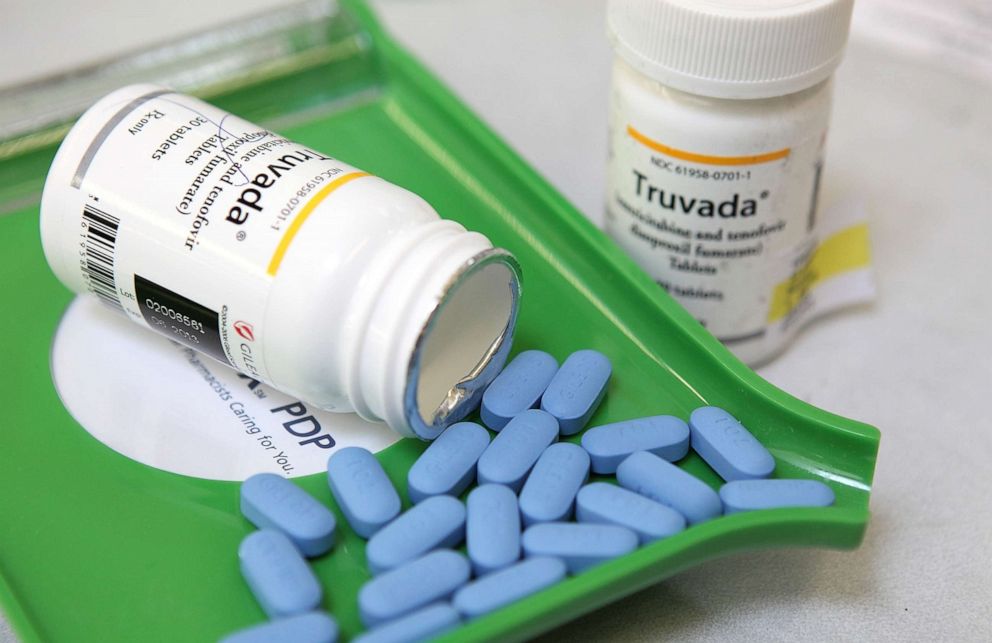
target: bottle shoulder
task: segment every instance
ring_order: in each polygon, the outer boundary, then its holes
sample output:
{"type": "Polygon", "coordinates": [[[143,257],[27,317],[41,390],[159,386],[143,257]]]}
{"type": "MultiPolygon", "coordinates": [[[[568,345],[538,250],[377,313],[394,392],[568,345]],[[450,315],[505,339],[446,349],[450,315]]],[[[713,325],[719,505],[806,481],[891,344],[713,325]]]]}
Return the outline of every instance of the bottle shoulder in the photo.
{"type": "Polygon", "coordinates": [[[637,122],[643,128],[658,128],[675,131],[680,138],[700,136],[725,140],[745,140],[749,138],[763,138],[769,135],[791,137],[819,136],[826,127],[831,106],[832,82],[829,78],[812,87],[788,95],[757,99],[724,99],[688,93],[665,85],[639,72],[617,55],[614,63],[612,83],[612,107],[613,117],[637,122]]]}

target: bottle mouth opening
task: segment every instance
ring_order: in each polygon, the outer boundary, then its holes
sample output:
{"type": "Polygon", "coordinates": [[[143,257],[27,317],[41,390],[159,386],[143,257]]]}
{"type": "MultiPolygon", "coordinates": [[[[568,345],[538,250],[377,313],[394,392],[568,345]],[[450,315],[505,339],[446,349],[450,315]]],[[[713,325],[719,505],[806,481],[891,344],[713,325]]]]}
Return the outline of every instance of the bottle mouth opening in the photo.
{"type": "Polygon", "coordinates": [[[504,366],[510,350],[518,311],[520,292],[519,265],[509,253],[501,249],[490,249],[476,255],[451,279],[418,339],[410,362],[404,404],[408,423],[419,438],[432,440],[450,424],[459,421],[475,409],[485,388],[504,366]]]}

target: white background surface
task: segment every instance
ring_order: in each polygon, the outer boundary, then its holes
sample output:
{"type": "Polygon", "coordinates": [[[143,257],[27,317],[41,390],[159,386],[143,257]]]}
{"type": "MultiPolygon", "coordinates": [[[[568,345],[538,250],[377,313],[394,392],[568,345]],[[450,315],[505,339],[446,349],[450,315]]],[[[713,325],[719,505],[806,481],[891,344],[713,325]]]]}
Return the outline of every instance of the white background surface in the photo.
{"type": "MultiPolygon", "coordinates": [[[[864,200],[870,213],[880,297],[873,306],[834,315],[803,332],[789,352],[759,373],[806,402],[877,425],[883,434],[872,500],[873,517],[864,544],[855,552],[801,550],[742,554],[698,567],[550,633],[546,639],[639,641],[644,640],[992,640],[992,433],[986,403],[992,387],[992,139],[992,86],[981,50],[961,52],[945,37],[903,48],[876,4],[860,0],[853,41],[838,76],[825,183],[825,200],[854,195],[864,200]]],[[[375,3],[390,30],[589,218],[600,222],[603,200],[610,51],[604,35],[603,3],[591,0],[528,1],[524,0],[381,0],[375,3]]],[[[28,0],[6,1],[0,43],[0,85],[143,42],[160,41],[198,25],[173,3],[102,2],[98,12],[92,3],[52,2],[44,12],[28,0]]],[[[992,32],[988,10],[964,1],[970,31],[992,32]]],[[[284,4],[269,0],[202,3],[217,21],[227,9],[284,4]]],[[[12,639],[0,623],[0,642],[12,639]]]]}

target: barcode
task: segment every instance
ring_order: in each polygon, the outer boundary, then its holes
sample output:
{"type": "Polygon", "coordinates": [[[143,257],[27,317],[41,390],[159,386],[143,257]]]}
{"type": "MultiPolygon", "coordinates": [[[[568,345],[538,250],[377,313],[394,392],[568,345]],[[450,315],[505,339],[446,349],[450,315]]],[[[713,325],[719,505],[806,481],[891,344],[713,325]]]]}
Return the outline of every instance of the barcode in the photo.
{"type": "Polygon", "coordinates": [[[115,249],[120,220],[116,217],[100,210],[92,205],[88,204],[84,206],[83,217],[85,223],[84,256],[84,273],[91,291],[107,303],[116,308],[122,309],[117,293],[114,277],[114,263],[115,249]]]}

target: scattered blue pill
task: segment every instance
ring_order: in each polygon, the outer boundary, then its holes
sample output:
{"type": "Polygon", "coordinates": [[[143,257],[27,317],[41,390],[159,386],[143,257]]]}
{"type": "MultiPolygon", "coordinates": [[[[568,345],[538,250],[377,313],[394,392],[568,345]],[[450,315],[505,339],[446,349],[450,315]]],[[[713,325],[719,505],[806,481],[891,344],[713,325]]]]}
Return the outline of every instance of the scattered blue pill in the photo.
{"type": "Polygon", "coordinates": [[[574,434],[583,428],[598,407],[603,398],[611,373],[611,362],[602,354],[593,350],[581,350],[571,354],[561,366],[547,387],[541,401],[541,409],[552,415],[558,420],[562,436],[574,434]]]}
{"type": "Polygon", "coordinates": [[[497,431],[501,430],[512,418],[526,410],[536,407],[542,395],[558,369],[558,362],[548,353],[537,350],[529,350],[519,354],[508,364],[487,388],[482,398],[481,417],[486,426],[497,431]]]}
{"type": "Polygon", "coordinates": [[[674,509],[683,515],[690,525],[703,522],[718,516],[722,513],[722,504],[717,493],[705,483],[677,466],[652,454],[643,451],[632,454],[619,465],[616,474],[617,480],[621,486],[674,509]]]}
{"type": "Polygon", "coordinates": [[[613,474],[621,462],[632,453],[639,451],[647,451],[672,462],[679,460],[687,454],[689,448],[690,432],[688,425],[679,418],[668,415],[660,415],[629,420],[591,428],[582,435],[581,441],[582,447],[590,454],[592,471],[598,474],[613,474]]]}
{"type": "Polygon", "coordinates": [[[468,555],[476,575],[482,575],[513,564],[520,558],[520,535],[521,527],[517,496],[510,488],[502,485],[485,484],[475,488],[467,497],[466,539],[468,555]]]}
{"type": "Polygon", "coordinates": [[[456,547],[464,539],[466,511],[462,502],[451,496],[442,495],[429,498],[411,508],[374,534],[367,544],[365,552],[370,572],[378,574],[412,560],[434,549],[456,547]]]}
{"type": "Polygon", "coordinates": [[[309,612],[302,614],[278,619],[235,632],[221,639],[220,643],[334,643],[338,639],[339,629],[335,620],[329,615],[322,612],[309,612]]]}
{"type": "Polygon", "coordinates": [[[358,606],[361,619],[367,627],[373,627],[400,617],[429,604],[445,600],[469,580],[471,572],[468,560],[459,553],[449,550],[437,550],[373,578],[362,587],[358,595],[358,606]]]}
{"type": "Polygon", "coordinates": [[[544,556],[558,558],[564,562],[570,573],[577,573],[593,566],[635,550],[638,545],[638,536],[628,528],[613,525],[586,523],[541,523],[528,528],[524,532],[522,538],[522,546],[527,557],[544,556]]]}
{"type": "Polygon", "coordinates": [[[528,526],[539,522],[557,522],[572,518],[576,494],[589,477],[590,458],[584,449],[577,445],[569,443],[558,443],[550,446],[543,452],[534,466],[523,487],[519,499],[519,505],[524,524],[528,526]]]}
{"type": "Polygon", "coordinates": [[[317,608],[322,598],[322,589],[306,561],[290,540],[279,531],[265,529],[251,533],[241,542],[238,552],[242,574],[265,612],[272,618],[284,617],[311,611],[317,608]]]}
{"type": "Polygon", "coordinates": [[[691,447],[726,481],[766,478],[771,475],[775,467],[774,458],[762,444],[737,420],[723,409],[711,406],[698,408],[690,414],[691,447]]]}
{"type": "Polygon", "coordinates": [[[576,517],[579,522],[613,524],[633,530],[637,534],[641,545],[673,535],[685,529],[686,525],[685,519],[678,511],[622,487],[601,482],[597,482],[585,486],[579,492],[576,499],[576,517]]]}
{"type": "Polygon", "coordinates": [[[452,601],[455,608],[467,618],[476,618],[522,599],[564,579],[567,571],[564,563],[557,558],[543,557],[533,557],[506,568],[484,576],[466,585],[456,592],[452,601]]]}
{"type": "Polygon", "coordinates": [[[379,529],[398,515],[401,507],[399,495],[374,455],[366,449],[358,447],[346,447],[331,455],[328,464],[328,483],[335,500],[354,531],[364,538],[369,538],[379,529]]]}
{"type": "Polygon", "coordinates": [[[719,495],[724,505],[724,513],[729,514],[754,510],[789,507],[824,507],[832,505],[835,499],[834,493],[830,487],[820,481],[801,479],[754,479],[728,482],[721,487],[719,495]]]}
{"type": "Polygon", "coordinates": [[[452,629],[460,623],[460,616],[457,610],[447,603],[436,603],[368,631],[353,639],[353,643],[416,643],[431,640],[452,629]]]}
{"type": "Polygon", "coordinates": [[[526,476],[542,453],[549,445],[557,440],[559,429],[558,424],[554,417],[542,410],[527,410],[511,420],[495,438],[479,459],[478,466],[478,484],[502,484],[510,487],[517,493],[520,489],[526,476]]]}
{"type": "Polygon", "coordinates": [[[476,463],[490,442],[489,432],[477,424],[470,422],[459,422],[447,428],[427,448],[408,471],[408,494],[412,502],[417,503],[431,496],[440,495],[458,496],[469,486],[476,474],[476,463]]]}
{"type": "Polygon", "coordinates": [[[242,483],[240,490],[240,506],[242,514],[259,529],[271,528],[280,531],[290,538],[302,554],[309,557],[318,556],[328,551],[333,546],[336,521],[330,510],[292,482],[276,474],[262,473],[251,476],[242,483]]]}

